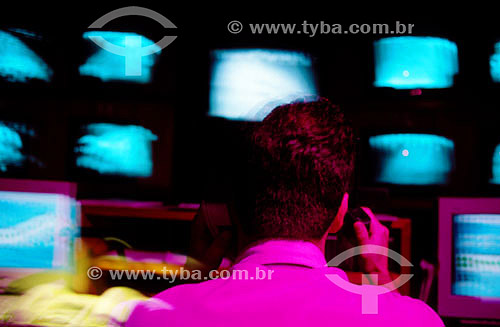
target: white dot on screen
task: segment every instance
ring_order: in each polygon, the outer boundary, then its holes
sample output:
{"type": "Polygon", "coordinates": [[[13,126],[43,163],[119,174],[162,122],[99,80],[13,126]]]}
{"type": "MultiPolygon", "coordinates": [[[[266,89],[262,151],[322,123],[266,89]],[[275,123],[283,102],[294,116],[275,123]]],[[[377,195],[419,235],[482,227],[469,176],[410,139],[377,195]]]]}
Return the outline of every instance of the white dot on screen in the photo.
{"type": "Polygon", "coordinates": [[[402,155],[406,157],[407,156],[409,155],[409,151],[406,149],[405,148],[402,152],[402,155]]]}
{"type": "Polygon", "coordinates": [[[403,76],[405,77],[409,77],[410,74],[408,70],[404,70],[403,72],[403,76]]]}

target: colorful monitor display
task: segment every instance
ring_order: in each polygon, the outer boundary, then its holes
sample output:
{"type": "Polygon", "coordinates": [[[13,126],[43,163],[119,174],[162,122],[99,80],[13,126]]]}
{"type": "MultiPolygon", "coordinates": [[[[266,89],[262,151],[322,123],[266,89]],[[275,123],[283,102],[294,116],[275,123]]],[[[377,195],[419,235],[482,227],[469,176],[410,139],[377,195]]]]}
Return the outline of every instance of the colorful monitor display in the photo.
{"type": "Polygon", "coordinates": [[[452,288],[452,293],[456,295],[482,297],[491,297],[500,299],[500,214],[462,214],[454,216],[454,232],[455,270],[452,288]]]}
{"type": "Polygon", "coordinates": [[[495,184],[500,184],[500,144],[498,144],[495,148],[493,153],[492,160],[492,178],[490,179],[490,183],[495,184]]]}
{"type": "Polygon", "coordinates": [[[153,41],[139,34],[133,33],[102,31],[91,31],[83,33],[83,38],[93,44],[95,51],[79,69],[80,75],[96,77],[104,82],[115,81],[121,81],[137,83],[149,83],[152,79],[152,72],[158,56],[162,50],[153,41]]]}
{"type": "Polygon", "coordinates": [[[229,50],[218,50],[212,51],[212,66],[210,84],[209,115],[228,119],[258,121],[262,120],[272,109],[279,105],[290,102],[298,98],[317,95],[318,92],[316,86],[312,59],[304,53],[291,51],[262,49],[233,49],[229,50]]]}
{"type": "Polygon", "coordinates": [[[500,319],[500,198],[439,198],[439,232],[438,307],[439,314],[447,317],[489,319],[500,319]]]}
{"type": "Polygon", "coordinates": [[[0,172],[9,172],[11,169],[24,166],[29,157],[24,153],[25,148],[24,139],[35,136],[35,132],[26,125],[24,124],[4,121],[0,121],[0,172]]]}
{"type": "Polygon", "coordinates": [[[77,167],[89,169],[104,175],[114,175],[132,177],[151,177],[153,172],[152,143],[159,138],[150,130],[141,126],[135,125],[122,125],[107,123],[93,123],[86,125],[83,129],[83,135],[78,140],[75,150],[77,155],[76,162],[77,167]]]}
{"type": "Polygon", "coordinates": [[[490,57],[490,73],[492,80],[496,83],[500,83],[500,42],[497,42],[494,46],[494,52],[490,57]]]}
{"type": "Polygon", "coordinates": [[[13,35],[12,33],[0,30],[0,77],[10,82],[17,82],[24,83],[30,80],[35,79],[46,81],[50,81],[53,74],[52,69],[33,51],[19,38],[13,35]]]}
{"type": "Polygon", "coordinates": [[[55,188],[64,189],[58,185],[68,183],[13,180],[0,179],[0,269],[7,268],[44,268],[71,269],[73,264],[73,254],[75,238],[79,235],[78,211],[73,197],[59,190],[55,188]],[[30,191],[39,188],[40,193],[30,191]]]}
{"type": "Polygon", "coordinates": [[[414,89],[418,88],[435,89],[448,88],[454,85],[454,77],[458,72],[458,54],[457,47],[455,43],[446,39],[434,37],[421,37],[405,36],[403,37],[393,37],[380,39],[374,43],[375,59],[375,80],[374,85],[377,87],[388,87],[396,89],[414,89]]]}
{"type": "Polygon", "coordinates": [[[454,167],[454,142],[442,136],[427,134],[387,134],[369,137],[369,143],[374,159],[373,163],[376,168],[375,177],[375,182],[405,185],[425,185],[444,184],[448,183],[449,177],[454,167]]]}

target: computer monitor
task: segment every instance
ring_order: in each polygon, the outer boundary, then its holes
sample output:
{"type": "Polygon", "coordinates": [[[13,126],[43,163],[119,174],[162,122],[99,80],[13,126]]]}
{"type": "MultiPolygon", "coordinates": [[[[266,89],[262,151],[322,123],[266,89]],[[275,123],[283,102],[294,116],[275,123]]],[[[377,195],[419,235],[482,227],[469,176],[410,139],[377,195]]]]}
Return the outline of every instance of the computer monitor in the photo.
{"type": "Polygon", "coordinates": [[[23,141],[20,134],[20,125],[11,124],[8,122],[0,121],[0,172],[6,172],[13,167],[22,167],[26,159],[25,155],[22,153],[23,147],[23,141]]]}
{"type": "Polygon", "coordinates": [[[403,134],[384,134],[372,136],[368,139],[371,163],[374,171],[374,178],[375,182],[399,185],[443,185],[448,183],[450,175],[454,168],[454,142],[446,137],[432,134],[401,133],[403,134]]]}
{"type": "Polygon", "coordinates": [[[152,176],[154,167],[152,143],[158,140],[158,136],[147,128],[139,125],[129,124],[121,124],[98,122],[96,123],[84,124],[81,128],[81,133],[74,148],[76,164],[76,167],[94,172],[100,175],[147,178],[152,176]]]}
{"type": "Polygon", "coordinates": [[[441,316],[460,318],[489,319],[500,319],[500,198],[439,198],[439,254],[438,311],[441,316]]]}
{"type": "Polygon", "coordinates": [[[92,46],[93,52],[79,68],[80,75],[94,77],[99,79],[104,82],[117,81],[143,84],[150,83],[152,80],[154,67],[158,56],[161,52],[161,48],[151,40],[144,36],[136,33],[111,31],[88,31],[83,34],[83,38],[92,46]]]}
{"type": "Polygon", "coordinates": [[[260,121],[277,106],[303,97],[316,96],[318,92],[316,85],[312,58],[305,53],[294,51],[263,49],[229,49],[225,50],[214,50],[211,54],[211,70],[209,100],[209,116],[221,117],[236,120],[260,121]]]}
{"type": "Polygon", "coordinates": [[[22,40],[22,36],[27,35],[32,39],[37,37],[36,34],[21,30],[13,29],[8,31],[0,30],[0,80],[4,80],[8,82],[25,83],[31,80],[40,80],[48,82],[51,80],[53,73],[52,69],[46,64],[42,58],[38,55],[22,40]]]}
{"type": "Polygon", "coordinates": [[[375,77],[374,86],[379,87],[388,87],[396,89],[414,89],[418,88],[435,89],[448,88],[454,85],[454,77],[458,72],[458,51],[455,43],[446,39],[435,37],[425,37],[403,36],[399,37],[382,38],[374,43],[375,59],[375,77]]]}
{"type": "Polygon", "coordinates": [[[491,160],[491,176],[490,183],[493,184],[500,184],[500,144],[498,144],[493,151],[492,157],[491,160]]]}
{"type": "Polygon", "coordinates": [[[0,174],[6,177],[11,177],[14,175],[24,173],[27,167],[31,164],[39,165],[41,164],[40,160],[36,157],[31,148],[34,140],[38,137],[36,129],[29,123],[25,121],[14,119],[0,119],[0,174]]]}
{"type": "Polygon", "coordinates": [[[493,82],[498,83],[500,83],[500,42],[496,42],[494,46],[494,52],[490,57],[490,62],[489,60],[490,68],[490,74],[493,82]]]}
{"type": "Polygon", "coordinates": [[[0,271],[16,269],[56,269],[71,270],[73,266],[74,242],[79,233],[78,212],[74,198],[76,193],[76,184],[61,182],[4,179],[0,179],[0,271]]]}

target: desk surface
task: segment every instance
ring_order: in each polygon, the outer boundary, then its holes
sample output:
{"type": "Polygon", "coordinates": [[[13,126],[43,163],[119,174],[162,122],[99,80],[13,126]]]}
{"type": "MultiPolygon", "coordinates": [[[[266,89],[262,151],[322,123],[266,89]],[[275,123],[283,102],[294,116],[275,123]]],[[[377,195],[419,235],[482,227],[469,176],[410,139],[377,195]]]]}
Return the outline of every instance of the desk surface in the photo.
{"type": "Polygon", "coordinates": [[[193,220],[197,211],[197,205],[183,206],[165,206],[160,202],[121,201],[121,200],[80,200],[82,215],[82,226],[87,226],[92,225],[87,218],[89,216],[98,216],[122,218],[134,218],[157,219],[189,221],[193,220]]]}

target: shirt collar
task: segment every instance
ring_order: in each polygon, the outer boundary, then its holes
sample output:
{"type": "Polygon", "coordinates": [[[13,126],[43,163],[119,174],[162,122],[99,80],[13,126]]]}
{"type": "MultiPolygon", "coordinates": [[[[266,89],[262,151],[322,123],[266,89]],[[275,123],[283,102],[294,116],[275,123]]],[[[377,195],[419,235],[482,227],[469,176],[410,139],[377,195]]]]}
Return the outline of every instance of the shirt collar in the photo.
{"type": "Polygon", "coordinates": [[[269,240],[251,247],[242,253],[236,260],[236,265],[247,264],[257,264],[261,265],[272,264],[287,264],[300,265],[315,268],[326,267],[326,262],[324,254],[317,246],[312,243],[307,241],[291,240],[269,240]]]}

